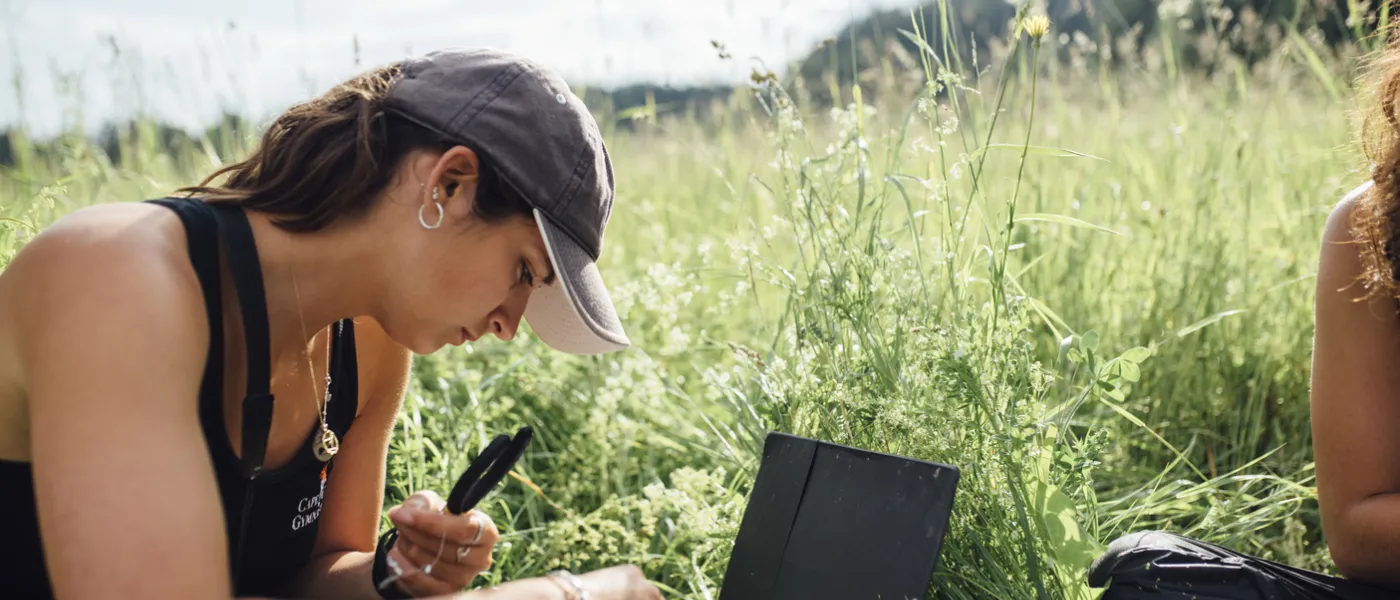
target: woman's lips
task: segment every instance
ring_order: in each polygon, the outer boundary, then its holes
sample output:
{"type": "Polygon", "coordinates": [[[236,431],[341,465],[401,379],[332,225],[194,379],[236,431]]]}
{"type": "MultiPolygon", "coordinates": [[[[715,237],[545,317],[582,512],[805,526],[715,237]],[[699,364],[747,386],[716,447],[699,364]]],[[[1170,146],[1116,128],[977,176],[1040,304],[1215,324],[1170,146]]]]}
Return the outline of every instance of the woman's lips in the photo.
{"type": "Polygon", "coordinates": [[[468,342],[474,342],[479,338],[473,334],[465,327],[460,328],[460,336],[458,344],[459,346],[468,342]]]}

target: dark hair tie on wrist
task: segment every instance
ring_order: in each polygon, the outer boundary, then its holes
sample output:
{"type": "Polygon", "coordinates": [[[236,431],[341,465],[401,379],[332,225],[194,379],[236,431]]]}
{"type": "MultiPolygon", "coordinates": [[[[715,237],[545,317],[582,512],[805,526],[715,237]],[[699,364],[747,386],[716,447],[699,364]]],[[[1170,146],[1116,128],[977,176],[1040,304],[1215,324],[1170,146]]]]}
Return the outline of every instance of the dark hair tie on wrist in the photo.
{"type": "Polygon", "coordinates": [[[372,583],[380,596],[389,600],[398,600],[412,598],[414,597],[403,592],[398,585],[381,586],[382,582],[389,577],[387,561],[388,553],[398,538],[398,533],[396,528],[387,531],[381,536],[377,545],[372,570],[372,583]]]}

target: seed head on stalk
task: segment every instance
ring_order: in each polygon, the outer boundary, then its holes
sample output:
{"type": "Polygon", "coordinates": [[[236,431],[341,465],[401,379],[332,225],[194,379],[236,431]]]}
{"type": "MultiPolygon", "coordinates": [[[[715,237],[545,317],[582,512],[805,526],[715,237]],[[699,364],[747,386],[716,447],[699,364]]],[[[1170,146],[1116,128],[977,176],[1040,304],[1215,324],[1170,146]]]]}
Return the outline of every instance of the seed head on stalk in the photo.
{"type": "Polygon", "coordinates": [[[1027,19],[1025,26],[1027,34],[1032,38],[1034,46],[1038,47],[1042,37],[1048,33],[1051,23],[1047,16],[1043,15],[1036,15],[1027,19]]]}

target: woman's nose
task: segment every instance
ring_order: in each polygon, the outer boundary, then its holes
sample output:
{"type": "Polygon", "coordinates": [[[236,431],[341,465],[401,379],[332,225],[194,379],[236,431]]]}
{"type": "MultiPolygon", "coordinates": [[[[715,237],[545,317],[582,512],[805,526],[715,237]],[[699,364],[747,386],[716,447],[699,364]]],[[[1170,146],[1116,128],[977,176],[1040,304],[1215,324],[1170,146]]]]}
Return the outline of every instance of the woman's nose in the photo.
{"type": "Polygon", "coordinates": [[[491,315],[489,322],[490,329],[501,341],[511,341],[515,336],[532,292],[532,288],[522,286],[519,290],[513,291],[509,297],[491,315]]]}
{"type": "Polygon", "coordinates": [[[502,341],[509,341],[513,339],[517,331],[520,319],[519,317],[512,317],[502,311],[497,311],[493,316],[490,322],[491,331],[502,341]]]}

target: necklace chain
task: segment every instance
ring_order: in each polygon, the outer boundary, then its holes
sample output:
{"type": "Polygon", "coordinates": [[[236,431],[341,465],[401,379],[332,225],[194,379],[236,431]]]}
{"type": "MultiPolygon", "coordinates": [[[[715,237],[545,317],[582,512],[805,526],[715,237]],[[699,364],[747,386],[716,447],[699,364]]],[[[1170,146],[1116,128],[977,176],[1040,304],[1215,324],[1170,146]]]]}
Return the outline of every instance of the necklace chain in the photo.
{"type": "MultiPolygon", "coordinates": [[[[308,381],[312,390],[311,399],[316,406],[321,430],[320,435],[316,437],[313,447],[317,456],[322,462],[326,462],[338,452],[339,441],[336,435],[327,425],[328,407],[331,400],[330,386],[332,381],[330,372],[329,357],[325,376],[324,401],[320,400],[321,394],[316,393],[314,365],[309,352],[304,347],[302,353],[306,360],[308,371],[308,381]]],[[[309,342],[310,338],[307,333],[295,268],[290,268],[299,321],[303,337],[309,342]]]]}

